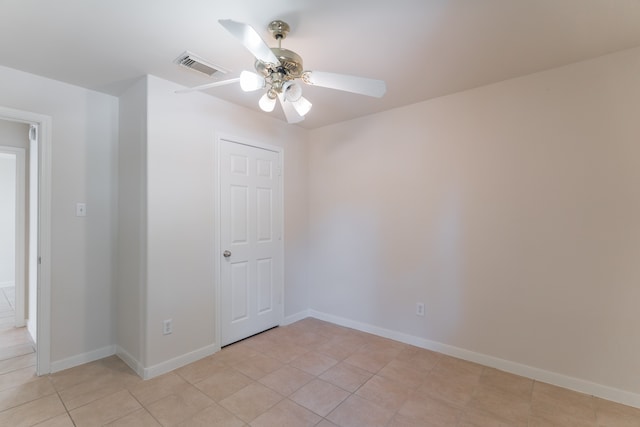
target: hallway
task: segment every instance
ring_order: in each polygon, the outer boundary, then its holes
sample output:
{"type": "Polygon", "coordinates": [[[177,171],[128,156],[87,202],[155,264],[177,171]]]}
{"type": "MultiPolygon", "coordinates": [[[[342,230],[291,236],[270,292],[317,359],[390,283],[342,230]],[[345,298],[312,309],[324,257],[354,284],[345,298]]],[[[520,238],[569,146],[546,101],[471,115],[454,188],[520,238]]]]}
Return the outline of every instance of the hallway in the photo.
{"type": "MultiPolygon", "coordinates": [[[[0,375],[12,372],[16,370],[32,367],[35,372],[36,358],[35,347],[30,337],[26,327],[18,328],[14,328],[15,316],[15,288],[11,287],[4,287],[0,289],[0,375]]],[[[0,379],[0,389],[5,389],[3,382],[0,379]]]]}

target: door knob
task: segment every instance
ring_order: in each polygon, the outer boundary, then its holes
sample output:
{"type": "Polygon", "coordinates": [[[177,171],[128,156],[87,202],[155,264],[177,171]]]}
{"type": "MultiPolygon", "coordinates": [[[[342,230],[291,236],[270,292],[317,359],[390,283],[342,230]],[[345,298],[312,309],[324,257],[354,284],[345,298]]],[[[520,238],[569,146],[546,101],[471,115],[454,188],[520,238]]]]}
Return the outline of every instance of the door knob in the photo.
{"type": "Polygon", "coordinates": [[[226,259],[227,258],[231,256],[231,252],[229,250],[225,250],[223,253],[223,255],[226,259]]]}

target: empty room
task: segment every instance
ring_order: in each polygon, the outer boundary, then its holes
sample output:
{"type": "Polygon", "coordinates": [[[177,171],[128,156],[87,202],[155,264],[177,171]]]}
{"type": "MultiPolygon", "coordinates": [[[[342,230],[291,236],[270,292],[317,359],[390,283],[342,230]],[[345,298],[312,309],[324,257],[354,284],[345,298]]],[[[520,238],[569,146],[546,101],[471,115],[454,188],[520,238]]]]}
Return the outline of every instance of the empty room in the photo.
{"type": "Polygon", "coordinates": [[[11,166],[2,169],[2,294],[0,342],[0,426],[318,426],[322,427],[435,426],[640,426],[640,120],[640,2],[633,0],[367,0],[182,1],[9,0],[0,2],[0,151],[11,166]]]}

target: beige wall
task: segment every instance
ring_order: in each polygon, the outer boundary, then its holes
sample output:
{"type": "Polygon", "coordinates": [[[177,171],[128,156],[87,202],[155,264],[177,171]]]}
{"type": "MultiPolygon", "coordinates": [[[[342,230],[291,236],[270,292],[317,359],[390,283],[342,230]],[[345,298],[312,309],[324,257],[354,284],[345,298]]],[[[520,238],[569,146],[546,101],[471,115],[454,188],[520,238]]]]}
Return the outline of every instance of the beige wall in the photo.
{"type": "Polygon", "coordinates": [[[624,398],[640,405],[640,376],[636,374],[640,355],[638,328],[640,321],[640,143],[640,49],[635,49],[315,130],[310,133],[309,169],[311,265],[309,277],[311,308],[317,312],[416,337],[497,362],[506,360],[505,366],[521,366],[528,373],[542,372],[586,387],[589,382],[619,390],[624,398]],[[415,304],[425,302],[426,317],[415,316],[415,304]]]}
{"type": "Polygon", "coordinates": [[[118,132],[118,101],[115,97],[0,66],[0,105],[13,109],[45,115],[52,118],[51,237],[51,357],[52,369],[60,369],[112,352],[115,335],[113,329],[113,254],[115,238],[115,209],[116,151],[118,132]],[[87,202],[87,216],[82,219],[75,216],[76,202],[87,202]]]}
{"type": "Polygon", "coordinates": [[[217,273],[214,269],[215,228],[216,160],[213,152],[218,135],[282,147],[284,163],[285,269],[285,316],[308,308],[306,274],[299,249],[306,245],[307,228],[306,163],[307,133],[301,128],[289,125],[270,116],[243,108],[201,93],[176,94],[179,85],[151,76],[147,76],[148,102],[146,160],[147,174],[146,194],[147,206],[146,227],[147,231],[146,326],[146,359],[143,364],[157,373],[184,355],[211,352],[219,343],[216,336],[216,310],[215,289],[217,273]],[[173,319],[172,335],[162,335],[163,319],[173,319]]]}

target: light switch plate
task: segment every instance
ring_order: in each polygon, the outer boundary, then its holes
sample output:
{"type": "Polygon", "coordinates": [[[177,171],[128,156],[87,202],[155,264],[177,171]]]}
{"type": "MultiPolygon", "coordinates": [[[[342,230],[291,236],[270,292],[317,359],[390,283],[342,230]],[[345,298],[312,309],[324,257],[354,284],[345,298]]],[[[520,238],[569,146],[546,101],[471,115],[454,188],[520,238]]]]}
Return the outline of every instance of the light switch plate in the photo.
{"type": "Polygon", "coordinates": [[[84,203],[77,203],[76,206],[76,216],[78,217],[82,217],[86,216],[86,204],[84,203]]]}

